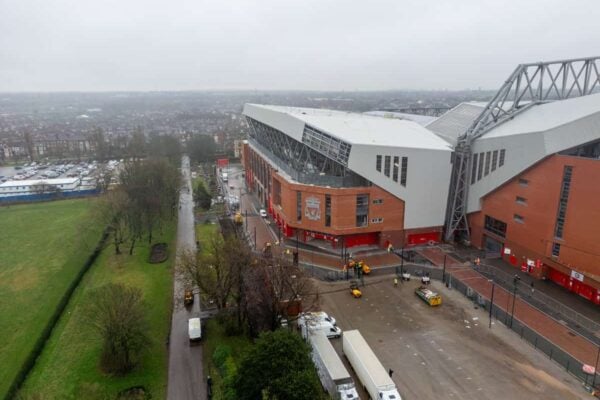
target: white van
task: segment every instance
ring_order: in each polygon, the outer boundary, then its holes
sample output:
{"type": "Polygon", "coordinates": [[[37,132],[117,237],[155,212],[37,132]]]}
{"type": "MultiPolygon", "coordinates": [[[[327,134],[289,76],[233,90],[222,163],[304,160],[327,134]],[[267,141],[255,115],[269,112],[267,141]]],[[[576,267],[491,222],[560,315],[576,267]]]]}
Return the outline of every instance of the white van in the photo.
{"type": "Polygon", "coordinates": [[[307,338],[309,333],[314,334],[318,332],[322,333],[329,338],[339,338],[342,334],[342,330],[338,327],[327,321],[323,320],[318,317],[313,317],[310,315],[303,315],[298,320],[298,326],[301,331],[303,337],[307,338]]]}
{"type": "Polygon", "coordinates": [[[188,321],[188,331],[189,339],[191,342],[200,340],[202,335],[201,328],[201,323],[200,318],[190,318],[188,321]]]}
{"type": "Polygon", "coordinates": [[[306,315],[313,318],[331,323],[332,325],[336,325],[336,319],[332,316],[323,311],[316,311],[314,312],[309,312],[304,315],[306,315]]]}

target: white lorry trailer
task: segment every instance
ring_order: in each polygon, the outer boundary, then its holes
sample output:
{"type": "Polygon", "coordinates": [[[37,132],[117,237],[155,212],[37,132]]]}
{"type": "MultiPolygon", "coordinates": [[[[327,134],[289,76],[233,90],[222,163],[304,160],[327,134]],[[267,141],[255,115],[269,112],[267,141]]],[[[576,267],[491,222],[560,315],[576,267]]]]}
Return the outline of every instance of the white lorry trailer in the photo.
{"type": "Polygon", "coordinates": [[[343,333],[343,352],[349,361],[356,374],[372,400],[401,400],[401,397],[389,375],[358,330],[350,330],[343,333]]]}
{"type": "Polygon", "coordinates": [[[310,333],[308,338],[312,349],[311,356],[316,368],[321,382],[324,388],[334,400],[357,400],[359,399],[354,382],[326,335],[322,332],[310,333]]]}

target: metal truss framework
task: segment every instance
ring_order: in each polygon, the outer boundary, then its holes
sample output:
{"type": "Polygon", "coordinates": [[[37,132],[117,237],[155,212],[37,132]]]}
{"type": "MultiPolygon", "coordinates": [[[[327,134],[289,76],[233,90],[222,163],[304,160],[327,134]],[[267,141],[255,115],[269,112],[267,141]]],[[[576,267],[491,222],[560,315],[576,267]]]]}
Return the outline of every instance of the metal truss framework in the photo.
{"type": "Polygon", "coordinates": [[[281,132],[265,124],[246,116],[248,123],[251,128],[249,137],[262,147],[275,156],[274,162],[294,179],[301,183],[326,184],[333,186],[368,186],[369,182],[356,174],[343,165],[327,157],[304,144],[293,139],[281,132]]]}
{"type": "Polygon", "coordinates": [[[448,206],[446,216],[445,241],[452,241],[457,233],[462,234],[463,238],[468,239],[470,235],[466,213],[472,142],[490,130],[532,107],[542,103],[589,95],[600,91],[600,57],[586,58],[526,64],[518,66],[488,104],[463,135],[459,137],[455,150],[453,167],[450,185],[448,206]]]}

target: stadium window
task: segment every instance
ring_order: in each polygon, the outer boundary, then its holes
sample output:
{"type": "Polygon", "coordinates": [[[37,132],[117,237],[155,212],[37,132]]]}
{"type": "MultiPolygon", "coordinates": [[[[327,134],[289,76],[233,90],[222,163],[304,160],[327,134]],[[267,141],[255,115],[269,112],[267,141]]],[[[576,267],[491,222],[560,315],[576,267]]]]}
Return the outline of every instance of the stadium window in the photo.
{"type": "Polygon", "coordinates": [[[325,196],[325,226],[330,227],[331,225],[331,196],[327,194],[325,196]]]}
{"type": "Polygon", "coordinates": [[[394,156],[393,163],[393,180],[394,182],[398,182],[399,161],[399,157],[398,156],[394,156]]]}
{"type": "Polygon", "coordinates": [[[523,205],[526,205],[527,203],[527,199],[523,197],[519,196],[516,196],[516,203],[523,205]]]}
{"type": "Polygon", "coordinates": [[[561,245],[558,243],[553,243],[552,248],[552,256],[554,257],[558,257],[560,253],[560,251],[561,245]]]}
{"type": "Polygon", "coordinates": [[[472,163],[471,180],[471,184],[474,184],[476,179],[476,173],[478,161],[478,155],[476,152],[473,156],[472,163]]]}
{"type": "Polygon", "coordinates": [[[522,186],[527,187],[529,182],[528,180],[523,178],[519,178],[518,181],[519,185],[522,186]]]}
{"type": "Polygon", "coordinates": [[[485,167],[484,176],[486,176],[489,174],[490,168],[491,157],[491,153],[489,150],[487,153],[486,151],[485,162],[485,167]]]}
{"type": "Polygon", "coordinates": [[[384,173],[385,176],[390,177],[391,165],[391,156],[385,156],[384,173]]]}
{"type": "Polygon", "coordinates": [[[383,204],[383,199],[375,199],[371,202],[374,204],[383,204]]]}
{"type": "Polygon", "coordinates": [[[297,191],[297,221],[301,221],[302,217],[302,196],[301,191],[297,191]]]}
{"type": "Polygon", "coordinates": [[[372,220],[371,218],[371,223],[381,223],[383,222],[383,218],[373,218],[372,220]]]}
{"type": "Polygon", "coordinates": [[[401,171],[401,175],[400,182],[402,186],[406,186],[407,180],[407,168],[408,158],[406,157],[402,157],[401,171]]]}
{"type": "Polygon", "coordinates": [[[507,224],[505,222],[496,219],[486,214],[484,224],[484,229],[488,231],[501,237],[506,237],[507,224]]]}
{"type": "Polygon", "coordinates": [[[498,156],[498,151],[496,150],[494,150],[492,154],[492,160],[491,171],[494,172],[497,166],[498,156]]]}
{"type": "Polygon", "coordinates": [[[359,227],[367,226],[368,224],[369,194],[359,194],[356,198],[356,226],[359,227]]]}
{"type": "Polygon", "coordinates": [[[377,155],[376,158],[376,171],[381,172],[382,162],[382,155],[377,155]]]}
{"type": "Polygon", "coordinates": [[[518,214],[514,214],[514,220],[519,223],[524,223],[524,217],[518,214]]]}
{"type": "Polygon", "coordinates": [[[482,152],[483,153],[479,153],[478,171],[477,174],[477,181],[478,181],[482,178],[484,161],[484,153],[482,152]]]}
{"type": "Polygon", "coordinates": [[[499,163],[499,167],[502,167],[504,165],[505,157],[505,149],[501,149],[500,152],[499,163]]]}

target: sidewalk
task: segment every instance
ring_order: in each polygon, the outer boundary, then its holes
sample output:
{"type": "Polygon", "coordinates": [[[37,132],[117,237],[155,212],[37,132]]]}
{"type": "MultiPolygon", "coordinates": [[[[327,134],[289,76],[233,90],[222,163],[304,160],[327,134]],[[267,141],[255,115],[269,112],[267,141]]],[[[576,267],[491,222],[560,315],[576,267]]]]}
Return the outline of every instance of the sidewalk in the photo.
{"type": "MultiPolygon", "coordinates": [[[[520,321],[582,363],[594,365],[599,350],[598,346],[534,307],[517,297],[514,307],[514,318],[520,321]]],[[[492,283],[484,276],[470,267],[464,266],[455,259],[447,255],[447,272],[468,285],[488,300],[491,298],[492,283]]],[[[509,314],[513,308],[513,294],[496,284],[494,296],[494,308],[498,307],[509,314]]],[[[441,267],[440,258],[443,262],[444,253],[440,249],[430,248],[425,253],[432,257],[431,260],[441,267]]]]}

